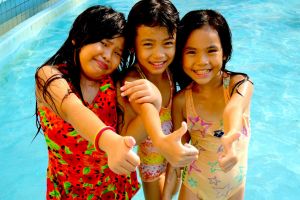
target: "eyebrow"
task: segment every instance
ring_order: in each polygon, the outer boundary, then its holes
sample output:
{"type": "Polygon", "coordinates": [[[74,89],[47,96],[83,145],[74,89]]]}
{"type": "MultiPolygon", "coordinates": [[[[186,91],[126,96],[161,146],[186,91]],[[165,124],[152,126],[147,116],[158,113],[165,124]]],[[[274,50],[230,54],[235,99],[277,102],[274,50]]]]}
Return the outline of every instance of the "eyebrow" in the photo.
{"type": "MultiPolygon", "coordinates": [[[[217,48],[218,49],[220,48],[216,45],[211,45],[206,48],[207,49],[212,49],[217,48]]],[[[184,48],[184,50],[195,50],[198,48],[187,46],[189,47],[184,48]]]]}
{"type": "MultiPolygon", "coordinates": [[[[108,43],[112,45],[114,43],[110,40],[112,39],[106,39],[108,43]]],[[[116,49],[122,52],[123,52],[123,50],[125,49],[121,48],[116,47],[116,49]]]]}
{"type": "MultiPolygon", "coordinates": [[[[141,40],[142,42],[149,41],[150,42],[154,41],[154,39],[148,38],[141,40]]],[[[174,38],[170,36],[170,37],[163,39],[163,41],[172,40],[176,40],[174,38]]]]}

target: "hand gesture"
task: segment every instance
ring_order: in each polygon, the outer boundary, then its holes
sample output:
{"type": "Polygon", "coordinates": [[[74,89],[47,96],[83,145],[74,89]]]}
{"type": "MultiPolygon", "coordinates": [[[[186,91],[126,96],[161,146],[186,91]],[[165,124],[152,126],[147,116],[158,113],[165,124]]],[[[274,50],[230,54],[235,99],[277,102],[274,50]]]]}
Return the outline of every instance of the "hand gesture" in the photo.
{"type": "Polygon", "coordinates": [[[173,167],[183,167],[194,161],[198,159],[198,150],[193,146],[187,143],[183,145],[181,141],[182,136],[186,133],[187,129],[187,123],[183,122],[181,127],[177,130],[170,134],[165,136],[159,143],[158,148],[162,154],[173,167]]]}
{"type": "Polygon", "coordinates": [[[136,143],[134,138],[130,136],[127,136],[123,137],[115,134],[116,138],[111,144],[111,146],[106,152],[108,156],[108,165],[109,167],[114,173],[119,174],[123,174],[125,175],[136,170],[137,167],[140,163],[140,159],[132,149],[136,143]]]}
{"type": "Polygon", "coordinates": [[[224,172],[227,172],[231,170],[235,165],[238,161],[238,158],[237,158],[234,146],[234,142],[238,140],[240,136],[240,133],[236,133],[228,132],[227,134],[222,136],[221,140],[224,150],[219,156],[218,162],[219,160],[219,165],[224,172]]]}

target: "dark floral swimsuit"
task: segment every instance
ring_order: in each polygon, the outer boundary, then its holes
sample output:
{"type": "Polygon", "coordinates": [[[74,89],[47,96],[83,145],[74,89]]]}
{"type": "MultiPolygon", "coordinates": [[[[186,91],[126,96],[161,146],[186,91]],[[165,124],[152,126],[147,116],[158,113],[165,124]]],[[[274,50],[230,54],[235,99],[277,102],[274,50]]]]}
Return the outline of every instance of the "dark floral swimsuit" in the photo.
{"type": "MultiPolygon", "coordinates": [[[[49,158],[47,172],[47,199],[86,199],[90,200],[99,199],[131,199],[138,190],[140,186],[138,182],[136,172],[134,172],[127,176],[119,175],[115,174],[108,168],[106,152],[97,152],[92,142],[89,142],[79,135],[70,124],[66,122],[49,109],[45,107],[40,107],[38,113],[48,148],[48,154],[49,158]]],[[[97,95],[91,104],[83,103],[96,114],[105,124],[116,128],[117,123],[116,100],[116,89],[110,76],[105,76],[100,80],[101,85],[97,95]]]]}

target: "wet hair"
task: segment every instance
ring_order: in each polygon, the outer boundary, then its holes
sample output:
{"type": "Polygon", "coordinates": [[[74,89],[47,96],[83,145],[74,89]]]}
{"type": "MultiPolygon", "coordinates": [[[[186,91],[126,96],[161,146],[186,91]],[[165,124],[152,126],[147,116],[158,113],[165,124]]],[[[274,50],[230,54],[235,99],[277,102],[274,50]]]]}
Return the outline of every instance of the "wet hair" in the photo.
{"type": "Polygon", "coordinates": [[[232,37],[231,31],[228,24],[226,20],[219,12],[212,10],[195,10],[187,13],[180,21],[177,36],[175,63],[175,64],[171,66],[171,70],[173,74],[175,82],[180,88],[184,88],[192,82],[192,79],[187,75],[185,73],[182,68],[182,52],[185,45],[190,35],[194,30],[199,29],[207,25],[216,30],[219,36],[223,53],[224,58],[223,63],[221,70],[233,74],[239,74],[244,75],[248,77],[246,74],[240,73],[231,72],[225,69],[227,63],[230,59],[232,54],[232,37]]]}
{"type": "MultiPolygon", "coordinates": [[[[171,1],[167,0],[141,0],[136,3],[129,12],[127,22],[126,44],[126,48],[130,49],[134,49],[134,45],[137,34],[137,28],[142,25],[150,27],[155,27],[157,26],[162,27],[166,27],[170,36],[173,37],[175,32],[176,34],[179,21],[179,13],[176,8],[171,1]]],[[[130,59],[130,67],[134,62],[134,52],[131,52],[130,59]]]]}
{"type": "MultiPolygon", "coordinates": [[[[80,96],[83,99],[80,87],[80,74],[81,68],[79,58],[79,51],[86,45],[98,42],[104,39],[111,39],[125,35],[126,21],[123,14],[109,7],[97,5],[88,8],[79,15],[75,20],[69,32],[67,39],[57,52],[36,70],[35,79],[37,88],[41,91],[45,100],[48,99],[53,105],[53,99],[47,89],[53,80],[64,78],[71,82],[75,90],[80,96]],[[38,71],[45,65],[53,66],[62,72],[62,75],[55,75],[51,77],[45,83],[38,75],[38,71]]],[[[121,63],[117,71],[126,65],[128,53],[124,48],[123,56],[121,63]]],[[[36,125],[38,129],[37,133],[40,131],[41,127],[38,117],[37,102],[36,103],[36,109],[35,113],[36,117],[36,125]]],[[[112,77],[116,79],[119,72],[115,72],[112,77]]],[[[66,96],[75,91],[68,91],[66,96]]]]}

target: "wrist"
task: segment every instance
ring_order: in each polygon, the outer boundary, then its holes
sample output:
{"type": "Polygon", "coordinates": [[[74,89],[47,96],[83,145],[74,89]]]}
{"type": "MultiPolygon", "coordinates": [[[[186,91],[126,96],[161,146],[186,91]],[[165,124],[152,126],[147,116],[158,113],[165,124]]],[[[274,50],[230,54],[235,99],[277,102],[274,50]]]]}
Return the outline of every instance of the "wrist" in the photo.
{"type": "Polygon", "coordinates": [[[106,150],[106,146],[104,140],[105,142],[106,135],[109,134],[111,135],[112,134],[108,132],[113,132],[114,134],[115,130],[113,127],[109,126],[106,126],[100,130],[97,134],[95,138],[94,145],[95,145],[95,149],[100,152],[101,151],[103,150],[104,151],[106,150]]]}

